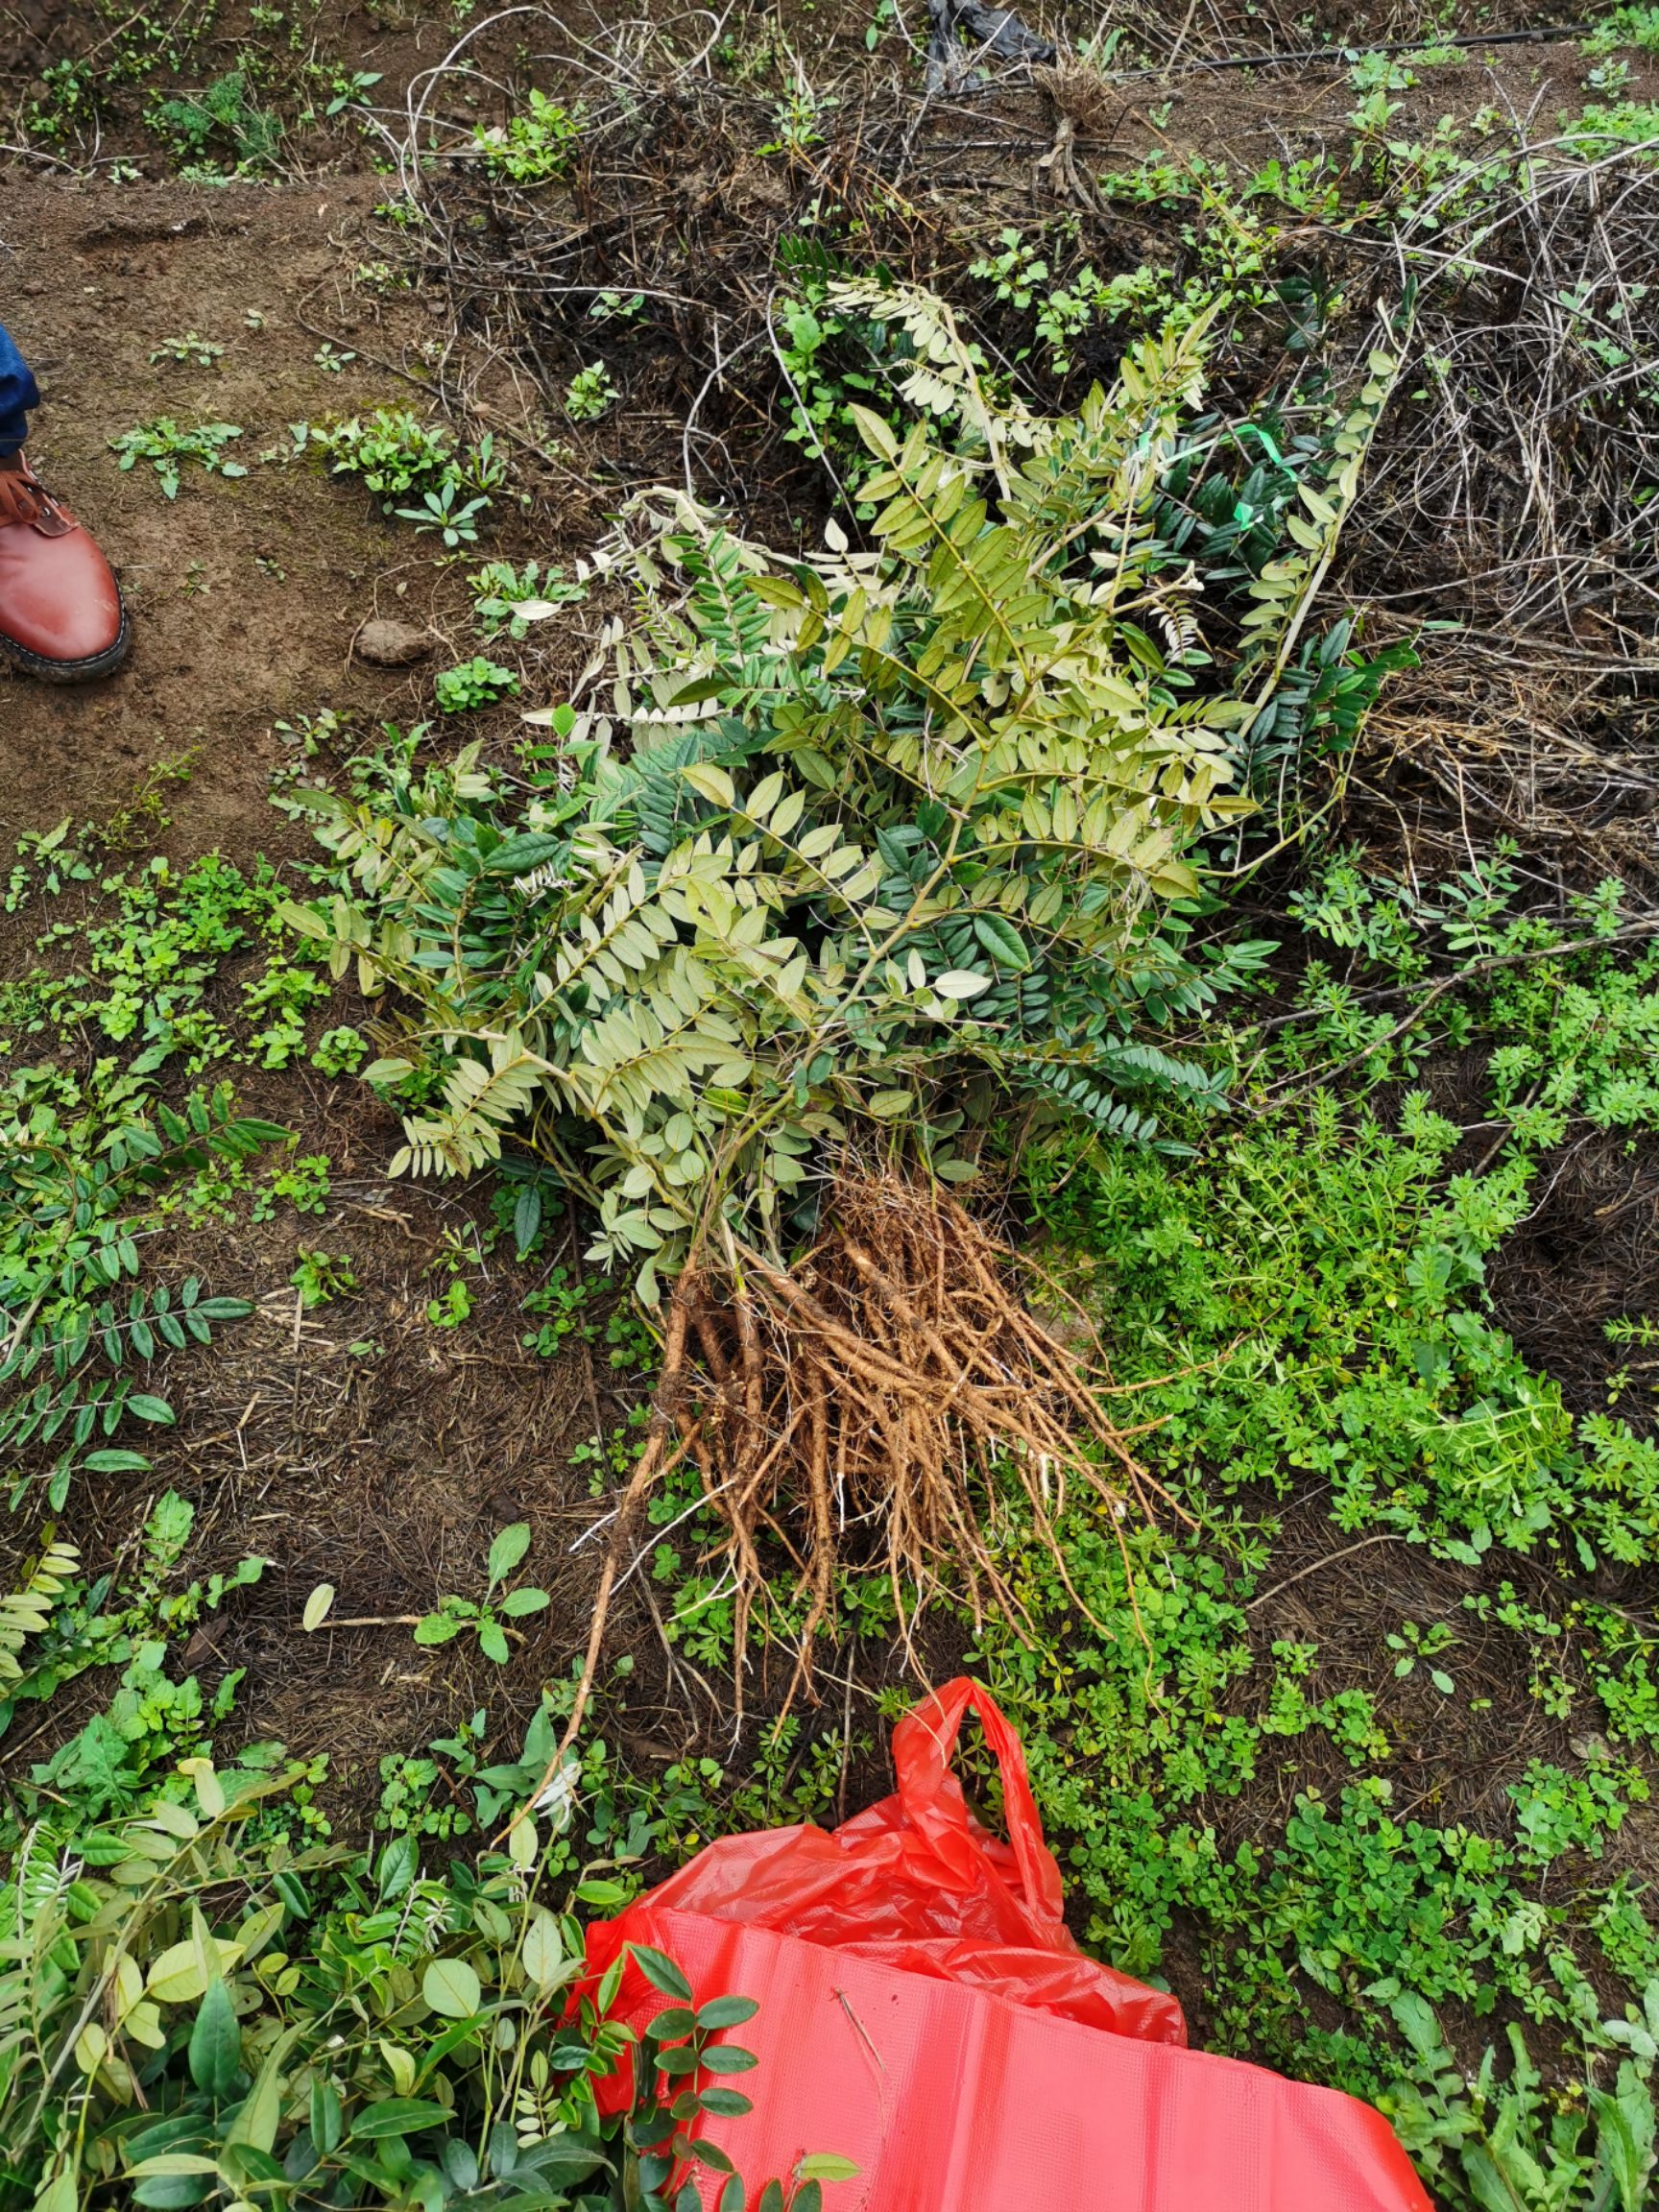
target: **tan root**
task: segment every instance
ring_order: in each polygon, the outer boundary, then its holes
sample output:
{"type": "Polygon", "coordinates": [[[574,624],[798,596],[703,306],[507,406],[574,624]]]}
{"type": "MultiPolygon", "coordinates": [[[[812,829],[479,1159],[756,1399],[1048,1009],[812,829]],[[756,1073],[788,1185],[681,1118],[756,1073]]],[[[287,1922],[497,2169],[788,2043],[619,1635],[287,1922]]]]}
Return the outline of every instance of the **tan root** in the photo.
{"type": "Polygon", "coordinates": [[[1022,1302],[1013,1256],[947,1193],[890,1173],[847,1172],[826,1207],[827,1231],[809,1258],[789,1271],[734,1249],[717,1276],[708,1262],[681,1275],[669,1310],[663,1366],[645,1446],[613,1522],[576,1705],[548,1779],[578,1733],[591,1689],[613,1595],[635,1551],[646,1501],[673,1465],[689,1456],[726,1533],[717,1552],[735,1597],[737,1698],[751,1624],[772,1582],[765,1559],[786,1555],[807,1612],[796,1645],[796,1687],[810,1692],[813,1649],[843,1565],[886,1571],[905,1640],[928,1600],[949,1590],[981,1621],[990,1607],[1019,1626],[1022,1612],[985,1531],[998,1505],[986,1478],[995,1464],[1013,1473],[1027,1516],[1066,1578],[1053,1523],[1077,1483],[1101,1501],[1118,1537],[1128,1515],[1148,1516],[1163,1495],[1133,1457],[1130,1436],[1106,1415],[1102,1363],[1058,1339],[1022,1302]]]}

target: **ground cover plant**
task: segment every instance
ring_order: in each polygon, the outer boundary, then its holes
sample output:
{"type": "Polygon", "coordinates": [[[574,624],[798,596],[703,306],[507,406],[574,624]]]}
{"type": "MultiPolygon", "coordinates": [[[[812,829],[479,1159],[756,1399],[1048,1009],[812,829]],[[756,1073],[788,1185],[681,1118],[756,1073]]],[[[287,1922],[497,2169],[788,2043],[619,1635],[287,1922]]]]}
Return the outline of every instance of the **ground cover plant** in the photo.
{"type": "MultiPolygon", "coordinates": [[[[19,97],[17,143],[121,196],[174,169],[161,229],[302,174],[305,226],[365,159],[382,169],[291,338],[314,381],[292,402],[235,388],[242,315],[177,301],[133,343],[160,390],[103,424],[118,465],[227,532],[252,483],[190,496],[188,476],[241,468],[374,533],[375,617],[410,613],[373,705],[283,692],[248,826],[164,779],[90,821],[29,821],[5,895],[0,1432],[10,1501],[0,1610],[0,2142],[6,2204],[517,2201],[832,2208],[847,2173],[830,2143],[790,2176],[684,2178],[665,2145],[699,2117],[640,2056],[633,2116],[602,2128],[587,2085],[622,2049],[601,1990],[567,2017],[584,1924],[724,1829],[845,1815],[884,1788],[877,1746],[921,1677],[968,1665],[1018,1722],[1084,1942],[1180,1992],[1198,2040],[1377,2099],[1446,2206],[1637,2212],[1653,2191],[1659,1965],[1650,1891],[1659,1640],[1654,1613],[1659,935],[1652,905],[1653,28],[1640,8],[1505,49],[1448,16],[1372,52],[1362,26],[1058,25],[1052,62],[925,48],[902,10],[731,21],[707,48],[641,22],[582,36],[411,1],[375,15],[109,21],[19,97]],[[375,1545],[396,1485],[419,1536],[379,1584],[327,1518],[337,1490],[375,1545]],[[1257,40],[1304,60],[1310,124],[1256,129],[1289,82],[1257,40]],[[396,1453],[399,1421],[462,1473],[446,1493],[396,1453]],[[502,1412],[477,1453],[466,1427],[484,1378],[502,1412]]],[[[261,539],[238,547],[238,593],[297,560],[261,539]]],[[[108,252],[153,250],[119,205],[108,252]]]]}

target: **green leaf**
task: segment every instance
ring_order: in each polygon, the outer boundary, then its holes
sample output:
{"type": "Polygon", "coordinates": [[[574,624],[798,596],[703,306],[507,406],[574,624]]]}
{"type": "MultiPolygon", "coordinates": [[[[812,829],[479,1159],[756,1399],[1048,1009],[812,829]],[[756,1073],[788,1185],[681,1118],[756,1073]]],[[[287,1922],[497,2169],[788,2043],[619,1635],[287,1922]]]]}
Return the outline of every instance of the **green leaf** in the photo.
{"type": "MultiPolygon", "coordinates": [[[[379,2140],[392,2136],[406,2136],[430,2128],[448,2126],[453,2118],[449,2108],[433,2101],[408,2098],[392,2098],[371,2104],[353,2118],[349,2131],[350,2140],[379,2140]]],[[[435,1968],[428,1968],[428,1981],[435,1968]]]]}
{"type": "Polygon", "coordinates": [[[837,2182],[852,2180],[861,2170],[855,2162],[836,2153],[814,2153],[802,2158],[794,2171],[798,2181],[837,2182]]]}
{"type": "Polygon", "coordinates": [[[682,768],[680,772],[685,781],[700,795],[720,808],[731,809],[736,805],[735,787],[730,775],[723,769],[712,764],[693,763],[682,768]]]}
{"type": "Polygon", "coordinates": [[[493,876],[514,877],[527,873],[560,857],[567,850],[567,841],[556,835],[542,832],[522,832],[504,839],[485,863],[485,873],[493,876]]]}
{"type": "Polygon", "coordinates": [[[306,2025],[302,2022],[284,2030],[264,2057],[251,2092],[238,2109],[225,2138],[227,2148],[245,2145],[267,2153],[272,2151],[281,2115],[282,2067],[290,2051],[306,2025]]]}
{"type": "Polygon", "coordinates": [[[499,1609],[504,1616],[511,1618],[522,1618],[539,1612],[546,1608],[550,1601],[548,1593],[538,1588],[524,1587],[509,1593],[501,1601],[499,1609]]]}
{"type": "Polygon", "coordinates": [[[514,1232],[517,1256],[521,1262],[530,1252],[540,1229],[542,1215],[542,1200],[541,1189],[537,1184],[527,1183],[520,1188],[515,1206],[514,1232]]]}
{"type": "Polygon", "coordinates": [[[459,1620],[449,1614],[434,1613],[422,1618],[417,1624],[413,1632],[413,1642],[423,1647],[438,1647],[448,1643],[459,1633],[461,1624],[459,1620]]]}
{"type": "Polygon", "coordinates": [[[313,2080],[310,2094],[308,2118],[315,2150],[325,2157],[338,2147],[344,2136],[344,2106],[338,2091],[331,2080],[318,2075],[313,2080]]]}
{"type": "Polygon", "coordinates": [[[304,1632],[311,1633],[323,1624],[334,1601],[336,1590],[334,1585],[325,1582],[316,1586],[308,1596],[301,1615],[301,1627],[304,1632]]]}
{"type": "Polygon", "coordinates": [[[89,1453],[80,1464],[88,1471],[100,1473],[145,1473],[151,1470],[152,1462],[145,1454],[122,1448],[108,1448],[89,1453]]]}
{"type": "Polygon", "coordinates": [[[127,1408],[140,1419],[152,1424],[174,1425],[177,1417],[169,1403],[158,1396],[147,1393],[134,1393],[126,1400],[127,1408]]]}
{"type": "Polygon", "coordinates": [[[696,2014],[696,2024],[699,2029],[709,2032],[741,2025],[756,2015],[759,2008],[756,2000],[736,1995],[728,1995],[711,2000],[699,2008],[696,2014]]]}
{"type": "Polygon", "coordinates": [[[735,2046],[718,2045],[707,2047],[703,2054],[702,2064],[707,2071],[716,2074],[735,2074],[752,2070],[759,2062],[755,2054],[735,2046]]]}
{"type": "Polygon", "coordinates": [[[188,2044],[188,2061],[191,2077],[197,2087],[217,2103],[230,2095],[241,2065],[242,2035],[228,1984],[221,1978],[209,1984],[198,2008],[188,2044]]]}
{"type": "Polygon", "coordinates": [[[406,1832],[389,1841],[381,1852],[375,1867],[376,1889],[380,1901],[387,1902],[403,1895],[411,1887],[419,1867],[419,1844],[414,1834],[406,1832]]]}
{"type": "Polygon", "coordinates": [[[603,1912],[615,1911],[628,1902],[629,1891],[624,1885],[605,1878],[589,1876],[577,1885],[575,1893],[579,1902],[591,1905],[603,1912]]]}
{"type": "Polygon", "coordinates": [[[491,1546],[488,1560],[488,1583],[492,1590],[513,1573],[525,1556],[530,1547],[531,1533],[528,1522],[518,1522],[502,1528],[495,1536],[491,1546]]]}
{"type": "Polygon", "coordinates": [[[185,2176],[160,2176],[138,2182],[131,2191],[131,2201],[152,2212],[179,2212],[179,2208],[192,2206],[203,2202],[209,2191],[207,2179],[185,2176]]]}
{"type": "Polygon", "coordinates": [[[520,1960],[528,1977],[540,1987],[550,1987],[559,1980],[565,1963],[565,1950],[558,1921],[550,1911],[539,1907],[533,1912],[521,1946],[520,1960]]]}
{"type": "Polygon", "coordinates": [[[693,1992],[689,1984],[676,1963],[660,1950],[642,1944],[629,1944],[627,1950],[649,1983],[661,1993],[687,2005],[693,2001],[693,1992]]]}
{"type": "Polygon", "coordinates": [[[1030,961],[1023,938],[1005,917],[997,913],[976,913],[974,918],[974,931],[980,945],[999,965],[1022,973],[1029,969],[1030,961]]]}
{"type": "Polygon", "coordinates": [[[447,2018],[464,2018],[476,2014],[482,2002],[482,1988],[478,1974],[465,1960],[442,1959],[430,1962],[422,1978],[421,1990],[425,2001],[433,2010],[447,2018]]]}
{"type": "Polygon", "coordinates": [[[717,2085],[710,2085],[698,2092],[698,2099],[701,2109],[711,2115],[725,2117],[741,2117],[753,2109],[753,2102],[739,2092],[717,2085]]]}
{"type": "Polygon", "coordinates": [[[486,1619],[480,1623],[477,1633],[480,1649],[494,1665],[506,1665],[511,1655],[505,1633],[497,1622],[492,1619],[486,1619]]]}

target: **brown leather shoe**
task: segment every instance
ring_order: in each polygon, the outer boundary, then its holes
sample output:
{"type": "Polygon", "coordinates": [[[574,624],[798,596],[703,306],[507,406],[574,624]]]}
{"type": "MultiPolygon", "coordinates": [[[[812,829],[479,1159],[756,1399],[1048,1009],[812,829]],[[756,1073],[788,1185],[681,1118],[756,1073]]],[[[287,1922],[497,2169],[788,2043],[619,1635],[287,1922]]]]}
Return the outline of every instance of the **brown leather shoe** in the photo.
{"type": "Polygon", "coordinates": [[[100,549],[69,512],[47,490],[20,455],[10,467],[0,463],[0,652],[43,681],[66,684],[88,681],[108,674],[124,661],[130,645],[130,628],[117,584],[100,549]]]}

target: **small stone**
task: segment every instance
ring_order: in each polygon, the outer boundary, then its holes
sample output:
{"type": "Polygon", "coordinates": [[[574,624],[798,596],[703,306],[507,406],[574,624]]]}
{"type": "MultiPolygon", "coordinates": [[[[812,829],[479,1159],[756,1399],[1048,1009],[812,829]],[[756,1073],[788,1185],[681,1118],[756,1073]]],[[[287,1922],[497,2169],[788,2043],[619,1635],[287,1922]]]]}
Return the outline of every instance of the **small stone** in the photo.
{"type": "Polygon", "coordinates": [[[427,632],[399,621],[376,618],[364,622],[353,642],[357,659],[375,665],[394,667],[405,666],[426,658],[432,650],[432,639],[427,632]]]}

